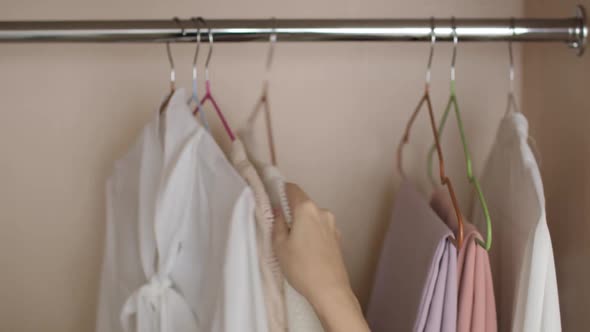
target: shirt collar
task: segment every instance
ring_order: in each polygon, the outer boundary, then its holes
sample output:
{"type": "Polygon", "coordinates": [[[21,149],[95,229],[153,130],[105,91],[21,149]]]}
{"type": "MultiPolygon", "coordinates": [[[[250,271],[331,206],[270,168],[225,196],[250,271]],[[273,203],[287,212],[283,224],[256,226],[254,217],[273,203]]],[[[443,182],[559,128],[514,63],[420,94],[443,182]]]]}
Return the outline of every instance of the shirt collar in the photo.
{"type": "Polygon", "coordinates": [[[529,128],[528,122],[526,118],[522,113],[518,112],[511,112],[504,116],[500,124],[500,127],[498,133],[499,137],[498,139],[505,144],[508,143],[527,141],[529,128]]]}

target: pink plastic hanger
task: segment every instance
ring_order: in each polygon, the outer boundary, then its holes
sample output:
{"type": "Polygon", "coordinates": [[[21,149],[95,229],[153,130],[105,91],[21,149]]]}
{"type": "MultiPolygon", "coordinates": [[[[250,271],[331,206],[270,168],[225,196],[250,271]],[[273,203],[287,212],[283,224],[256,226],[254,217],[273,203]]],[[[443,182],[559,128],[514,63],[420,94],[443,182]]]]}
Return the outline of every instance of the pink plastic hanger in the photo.
{"type": "Polygon", "coordinates": [[[211,29],[205,21],[201,19],[203,23],[207,26],[208,31],[209,45],[209,50],[205,66],[205,74],[206,80],[205,84],[206,90],[205,96],[201,100],[198,106],[194,109],[193,114],[196,115],[202,107],[206,101],[210,101],[217,113],[226,131],[232,142],[235,140],[235,136],[224,116],[218,105],[211,92],[209,74],[209,65],[212,53],[213,47],[213,34],[211,29]]]}

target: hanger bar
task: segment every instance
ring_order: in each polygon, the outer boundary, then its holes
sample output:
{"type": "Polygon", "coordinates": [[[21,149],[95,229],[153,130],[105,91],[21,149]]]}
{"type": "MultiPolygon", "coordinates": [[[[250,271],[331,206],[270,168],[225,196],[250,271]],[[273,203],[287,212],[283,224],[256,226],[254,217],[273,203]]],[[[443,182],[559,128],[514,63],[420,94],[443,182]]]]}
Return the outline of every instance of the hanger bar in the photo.
{"type": "MultiPolygon", "coordinates": [[[[421,19],[249,19],[231,20],[227,19],[207,20],[213,31],[216,42],[250,42],[254,41],[267,42],[270,33],[275,32],[280,42],[345,41],[431,41],[431,19],[421,19]]],[[[145,43],[158,42],[195,42],[197,30],[194,23],[189,20],[180,20],[186,34],[181,33],[178,23],[171,20],[86,21],[0,21],[0,43],[52,42],[145,43]]],[[[456,31],[461,42],[485,41],[544,42],[563,42],[582,52],[585,45],[587,36],[587,26],[584,8],[579,5],[576,17],[549,19],[514,19],[514,29],[510,18],[492,19],[455,19],[456,31]]],[[[452,22],[450,18],[435,19],[435,32],[437,41],[452,41],[452,22]]],[[[207,29],[201,29],[202,40],[207,40],[207,29]]]]}

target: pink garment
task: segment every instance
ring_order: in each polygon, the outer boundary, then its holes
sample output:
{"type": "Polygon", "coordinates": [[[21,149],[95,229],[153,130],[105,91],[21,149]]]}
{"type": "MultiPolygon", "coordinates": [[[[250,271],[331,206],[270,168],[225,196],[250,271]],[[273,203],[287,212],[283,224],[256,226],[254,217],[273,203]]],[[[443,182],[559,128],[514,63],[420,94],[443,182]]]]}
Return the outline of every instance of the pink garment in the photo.
{"type": "Polygon", "coordinates": [[[437,215],[409,181],[403,181],[397,194],[391,222],[383,244],[376,277],[367,311],[367,318],[372,332],[409,331],[456,332],[457,308],[457,272],[456,249],[450,241],[452,234],[449,228],[437,215]]]}
{"type": "MultiPolygon", "coordinates": [[[[489,258],[487,251],[475,242],[475,239],[483,239],[475,227],[464,219],[464,241],[458,256],[458,271],[459,289],[457,327],[457,332],[468,332],[472,331],[497,332],[497,319],[492,277],[489,258]]],[[[441,189],[434,192],[431,201],[431,206],[440,217],[455,231],[458,225],[453,206],[448,193],[441,189]]]]}
{"type": "Polygon", "coordinates": [[[274,253],[272,246],[272,226],[274,219],[269,198],[262,181],[254,167],[248,159],[242,142],[238,139],[233,141],[230,159],[238,172],[244,179],[251,188],[254,194],[256,204],[255,208],[258,254],[259,258],[262,283],[269,326],[269,331],[274,332],[286,331],[287,327],[284,303],[285,303],[283,288],[283,278],[278,261],[274,253]]]}

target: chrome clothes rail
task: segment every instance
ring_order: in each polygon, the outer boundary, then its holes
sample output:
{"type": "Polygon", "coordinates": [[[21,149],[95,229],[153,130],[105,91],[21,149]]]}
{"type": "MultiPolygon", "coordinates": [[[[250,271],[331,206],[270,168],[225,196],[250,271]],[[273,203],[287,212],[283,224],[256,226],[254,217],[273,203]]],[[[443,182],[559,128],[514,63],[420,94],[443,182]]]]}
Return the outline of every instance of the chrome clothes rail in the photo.
{"type": "MultiPolygon", "coordinates": [[[[430,41],[433,21],[436,41],[452,41],[454,27],[460,42],[487,41],[543,42],[560,42],[565,43],[576,49],[581,54],[585,47],[588,31],[585,10],[579,5],[575,16],[567,18],[545,19],[465,19],[461,18],[411,19],[251,19],[238,20],[224,19],[207,20],[216,42],[236,42],[267,41],[270,33],[275,32],[279,41],[303,41],[307,42],[318,41],[430,41]]],[[[0,22],[0,43],[46,42],[97,42],[101,43],[120,42],[192,42],[196,40],[197,28],[194,20],[187,19],[176,22],[169,20],[92,21],[8,21],[0,22]]],[[[202,39],[206,41],[208,32],[205,26],[201,26],[202,39]]]]}

